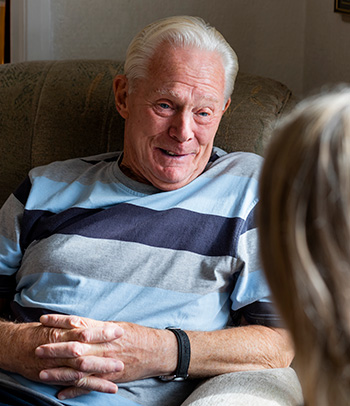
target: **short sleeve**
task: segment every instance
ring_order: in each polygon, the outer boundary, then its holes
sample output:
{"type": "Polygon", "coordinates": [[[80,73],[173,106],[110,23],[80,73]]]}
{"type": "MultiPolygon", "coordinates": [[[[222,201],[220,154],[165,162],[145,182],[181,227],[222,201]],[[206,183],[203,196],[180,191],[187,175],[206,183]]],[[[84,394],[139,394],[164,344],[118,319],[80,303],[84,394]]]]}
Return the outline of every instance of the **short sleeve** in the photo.
{"type": "Polygon", "coordinates": [[[258,234],[256,223],[256,213],[257,205],[255,205],[250,212],[242,226],[241,229],[237,252],[237,262],[238,266],[234,274],[235,282],[231,297],[232,303],[232,312],[237,314],[233,317],[243,316],[248,324],[256,324],[274,327],[278,327],[282,326],[281,319],[271,299],[271,293],[260,262],[258,234]]]}

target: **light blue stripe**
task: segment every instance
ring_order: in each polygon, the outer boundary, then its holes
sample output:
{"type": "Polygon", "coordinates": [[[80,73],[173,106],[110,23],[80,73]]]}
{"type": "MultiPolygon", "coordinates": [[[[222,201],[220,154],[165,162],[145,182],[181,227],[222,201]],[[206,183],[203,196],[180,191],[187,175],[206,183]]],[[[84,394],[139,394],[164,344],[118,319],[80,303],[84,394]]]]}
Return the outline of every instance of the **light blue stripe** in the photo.
{"type": "Polygon", "coordinates": [[[175,325],[184,329],[201,330],[213,330],[220,329],[226,326],[229,313],[230,302],[228,299],[229,293],[221,293],[215,292],[205,295],[178,292],[157,288],[140,286],[124,283],[113,283],[89,279],[84,277],[49,273],[34,274],[23,277],[18,286],[21,294],[16,294],[15,300],[23,307],[47,308],[59,312],[78,315],[100,320],[122,320],[157,328],[163,328],[170,325],[175,325]],[[48,291],[47,286],[53,287],[48,291]]]}
{"type": "Polygon", "coordinates": [[[231,296],[232,300],[232,309],[235,310],[250,304],[256,301],[266,302],[270,302],[270,292],[263,270],[258,270],[250,273],[244,272],[241,273],[236,283],[235,288],[231,296]]]}
{"type": "Polygon", "coordinates": [[[165,210],[174,207],[185,209],[200,213],[228,217],[238,217],[245,218],[257,202],[258,190],[258,183],[255,179],[249,178],[242,182],[242,177],[228,174],[223,174],[216,178],[212,178],[203,176],[196,179],[190,184],[180,189],[169,192],[164,192],[161,199],[156,195],[151,195],[137,201],[133,204],[156,210],[165,210]]]}
{"type": "Polygon", "coordinates": [[[0,236],[0,273],[3,275],[10,275],[14,274],[17,270],[19,266],[22,257],[22,253],[19,245],[15,242],[3,236],[0,236]]]}
{"type": "Polygon", "coordinates": [[[177,190],[169,192],[162,192],[162,199],[159,198],[159,193],[142,197],[133,195],[126,192],[122,186],[118,188],[118,184],[108,184],[97,182],[91,185],[84,185],[78,182],[70,184],[54,181],[42,176],[34,179],[32,191],[26,204],[26,210],[48,210],[55,213],[70,207],[77,207],[89,209],[109,207],[122,202],[128,202],[154,210],[165,210],[176,207],[200,213],[230,217],[246,217],[257,200],[258,182],[254,179],[242,182],[242,177],[228,174],[221,174],[220,179],[207,177],[199,177],[189,185],[177,190]],[[42,193],[43,189],[47,198],[43,199],[42,193]],[[221,190],[219,199],[218,190],[221,190]]]}
{"type": "MultiPolygon", "coordinates": [[[[96,182],[91,185],[84,185],[78,182],[71,183],[59,182],[51,180],[43,176],[39,176],[33,182],[32,191],[27,201],[25,208],[28,210],[47,210],[56,213],[68,208],[77,207],[90,209],[107,207],[123,201],[124,195],[121,199],[118,191],[118,201],[116,201],[116,190],[117,184],[113,184],[107,185],[101,182],[96,182]],[[43,198],[42,190],[45,190],[45,198],[43,198]]],[[[125,200],[130,199],[130,195],[125,195],[125,200]]]]}

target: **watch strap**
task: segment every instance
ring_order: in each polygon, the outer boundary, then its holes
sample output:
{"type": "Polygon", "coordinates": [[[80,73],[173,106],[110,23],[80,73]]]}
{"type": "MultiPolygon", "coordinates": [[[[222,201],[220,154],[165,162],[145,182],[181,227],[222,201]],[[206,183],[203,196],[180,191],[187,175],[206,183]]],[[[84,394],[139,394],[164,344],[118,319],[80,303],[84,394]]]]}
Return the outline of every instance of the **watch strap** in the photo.
{"type": "Polygon", "coordinates": [[[167,327],[166,329],[172,331],[176,337],[178,345],[178,361],[176,370],[174,375],[165,376],[161,376],[160,379],[166,381],[182,381],[188,378],[188,372],[190,361],[191,354],[190,341],[186,332],[178,328],[171,327],[167,327]]]}

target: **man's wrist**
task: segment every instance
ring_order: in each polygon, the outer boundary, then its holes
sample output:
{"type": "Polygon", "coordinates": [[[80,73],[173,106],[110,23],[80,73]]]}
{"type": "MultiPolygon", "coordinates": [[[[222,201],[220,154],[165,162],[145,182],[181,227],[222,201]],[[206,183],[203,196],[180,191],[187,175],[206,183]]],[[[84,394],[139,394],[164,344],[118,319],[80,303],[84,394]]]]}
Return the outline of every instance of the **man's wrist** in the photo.
{"type": "Polygon", "coordinates": [[[174,374],[170,375],[163,375],[158,377],[163,381],[182,381],[187,379],[190,360],[191,355],[190,342],[186,332],[178,328],[172,327],[168,327],[165,329],[172,331],[176,338],[178,346],[178,353],[177,366],[174,374]]]}

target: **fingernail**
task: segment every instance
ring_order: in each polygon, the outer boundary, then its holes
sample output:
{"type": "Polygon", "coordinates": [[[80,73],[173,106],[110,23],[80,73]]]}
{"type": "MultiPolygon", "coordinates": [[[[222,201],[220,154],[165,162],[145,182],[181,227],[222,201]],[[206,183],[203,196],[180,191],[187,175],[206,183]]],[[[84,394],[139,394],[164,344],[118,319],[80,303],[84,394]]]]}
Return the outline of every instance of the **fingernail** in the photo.
{"type": "Polygon", "coordinates": [[[48,380],[49,376],[47,372],[43,371],[41,371],[39,375],[40,379],[43,380],[48,380]]]}
{"type": "Polygon", "coordinates": [[[117,362],[116,360],[115,366],[116,372],[121,371],[124,369],[124,364],[123,362],[118,360],[117,362]]]}
{"type": "Polygon", "coordinates": [[[44,355],[44,350],[42,348],[38,347],[37,349],[36,347],[35,354],[39,357],[40,357],[44,355]]]}
{"type": "Polygon", "coordinates": [[[58,394],[58,396],[57,396],[59,400],[65,400],[66,398],[66,396],[62,394],[58,394]]]}
{"type": "Polygon", "coordinates": [[[48,320],[48,316],[46,315],[42,315],[40,318],[40,322],[43,324],[45,324],[48,320]]]}
{"type": "Polygon", "coordinates": [[[114,333],[116,337],[118,337],[124,334],[124,330],[120,327],[119,326],[115,327],[114,333]]]}

